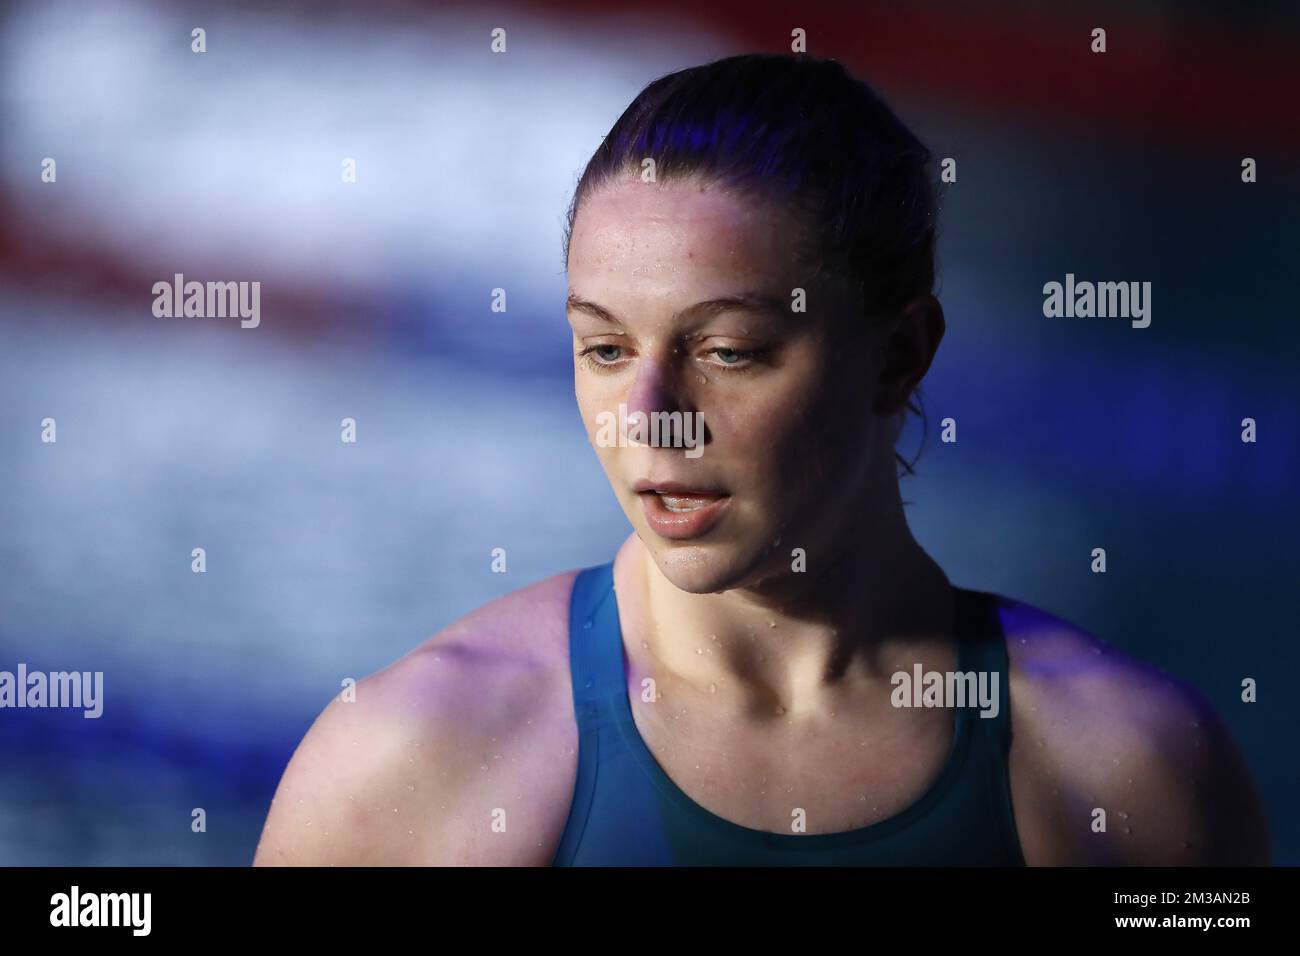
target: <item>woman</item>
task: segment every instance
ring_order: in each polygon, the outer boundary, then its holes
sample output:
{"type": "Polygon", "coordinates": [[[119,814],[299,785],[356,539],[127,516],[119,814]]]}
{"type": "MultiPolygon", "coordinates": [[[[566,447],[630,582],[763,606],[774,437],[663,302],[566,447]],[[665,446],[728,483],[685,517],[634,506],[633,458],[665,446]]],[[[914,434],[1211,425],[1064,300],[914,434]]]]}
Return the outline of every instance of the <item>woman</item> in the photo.
{"type": "Polygon", "coordinates": [[[634,530],[609,565],[560,575],[495,600],[356,687],[356,701],[334,700],[317,719],[286,769],[256,855],[256,864],[1218,864],[1267,862],[1266,837],[1251,780],[1221,723],[1196,692],[1048,614],[1010,599],[955,586],[912,537],[902,510],[894,447],[910,404],[945,331],[943,312],[933,295],[935,212],[929,153],[872,92],[831,60],[750,54],[682,71],[650,83],[619,119],[587,167],[574,196],[566,242],[578,405],[599,459],[634,530]],[[610,422],[666,424],[667,430],[611,437],[610,422]]]}

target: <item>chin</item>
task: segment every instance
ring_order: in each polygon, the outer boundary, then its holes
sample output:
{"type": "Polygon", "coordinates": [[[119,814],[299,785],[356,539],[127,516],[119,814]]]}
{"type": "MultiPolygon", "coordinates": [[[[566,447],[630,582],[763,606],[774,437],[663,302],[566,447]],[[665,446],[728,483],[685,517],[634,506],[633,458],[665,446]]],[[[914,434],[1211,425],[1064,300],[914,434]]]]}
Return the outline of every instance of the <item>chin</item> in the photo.
{"type": "Polygon", "coordinates": [[[660,573],[676,587],[685,592],[698,594],[719,593],[743,586],[756,577],[756,562],[752,556],[743,554],[733,545],[686,542],[667,542],[647,531],[640,535],[660,573]]]}

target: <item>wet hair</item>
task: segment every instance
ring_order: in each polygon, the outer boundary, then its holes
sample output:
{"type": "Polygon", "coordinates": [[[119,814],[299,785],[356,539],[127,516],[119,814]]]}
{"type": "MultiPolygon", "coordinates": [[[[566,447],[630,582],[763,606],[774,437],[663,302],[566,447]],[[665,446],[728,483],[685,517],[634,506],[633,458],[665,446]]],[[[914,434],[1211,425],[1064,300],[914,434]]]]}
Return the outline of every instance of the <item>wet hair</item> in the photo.
{"type": "MultiPolygon", "coordinates": [[[[606,183],[640,173],[644,159],[652,158],[657,183],[694,177],[753,197],[785,203],[804,215],[813,240],[806,253],[817,272],[849,281],[861,320],[868,322],[894,317],[911,299],[933,291],[938,195],[931,176],[932,154],[870,87],[836,61],[802,54],[755,53],[729,57],[662,76],[645,87],[619,117],[584,169],[569,207],[563,242],[566,269],[574,222],[583,198],[606,183]]],[[[925,418],[914,393],[900,419],[909,411],[925,418]]],[[[913,474],[913,465],[895,453],[902,472],[913,474]]]]}

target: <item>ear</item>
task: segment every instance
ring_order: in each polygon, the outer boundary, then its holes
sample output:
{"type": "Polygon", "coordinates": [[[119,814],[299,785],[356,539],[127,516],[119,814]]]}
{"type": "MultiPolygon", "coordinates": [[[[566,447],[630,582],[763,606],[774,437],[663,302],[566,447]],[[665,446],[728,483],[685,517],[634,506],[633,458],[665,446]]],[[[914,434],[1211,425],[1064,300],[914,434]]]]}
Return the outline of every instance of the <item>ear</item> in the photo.
{"type": "Polygon", "coordinates": [[[882,415],[894,415],[905,409],[910,395],[929,369],[946,329],[942,306],[932,294],[925,293],[906,304],[888,325],[880,349],[882,364],[873,411],[882,415]]]}

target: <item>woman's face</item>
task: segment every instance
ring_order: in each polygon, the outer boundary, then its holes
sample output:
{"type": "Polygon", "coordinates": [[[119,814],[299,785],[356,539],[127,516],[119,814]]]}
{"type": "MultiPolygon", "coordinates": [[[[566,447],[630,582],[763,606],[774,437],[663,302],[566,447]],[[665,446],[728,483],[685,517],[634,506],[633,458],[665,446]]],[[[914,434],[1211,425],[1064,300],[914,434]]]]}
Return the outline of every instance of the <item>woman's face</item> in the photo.
{"type": "Polygon", "coordinates": [[[808,565],[827,559],[840,536],[850,533],[885,473],[893,480],[893,423],[871,410],[880,397],[880,338],[854,321],[843,284],[829,279],[815,284],[803,259],[796,217],[774,206],[689,180],[655,185],[632,178],[590,192],[579,207],[569,246],[569,319],[574,335],[576,396],[586,429],[619,502],[662,573],[680,589],[703,594],[752,585],[792,570],[796,548],[805,550],[808,565]],[[696,447],[669,447],[671,433],[653,447],[648,429],[637,445],[618,440],[620,405],[634,442],[636,414],[681,413],[683,424],[703,420],[696,447]]]}

